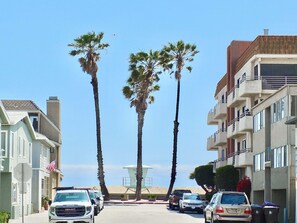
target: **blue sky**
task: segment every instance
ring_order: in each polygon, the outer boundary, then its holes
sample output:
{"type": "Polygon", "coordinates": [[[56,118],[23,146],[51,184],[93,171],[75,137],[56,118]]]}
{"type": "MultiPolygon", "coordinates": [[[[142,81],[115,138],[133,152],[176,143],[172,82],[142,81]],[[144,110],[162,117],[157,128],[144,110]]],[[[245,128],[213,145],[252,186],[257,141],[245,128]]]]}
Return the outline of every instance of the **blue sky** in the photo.
{"type": "MultiPolygon", "coordinates": [[[[76,58],[69,56],[67,44],[72,43],[74,38],[91,31],[106,33],[102,42],[111,44],[108,50],[102,52],[98,71],[102,133],[102,144],[107,185],[121,185],[123,176],[129,176],[122,167],[127,165],[136,164],[137,128],[137,117],[134,108],[130,108],[121,91],[129,75],[128,68],[129,54],[141,51],[158,50],[168,43],[180,40],[197,45],[199,52],[192,64],[193,70],[190,75],[184,70],[181,85],[180,124],[179,130],[177,179],[175,186],[196,186],[195,182],[187,178],[196,166],[205,164],[216,159],[216,153],[206,151],[207,138],[216,131],[216,126],[207,126],[207,113],[215,106],[214,93],[217,83],[226,72],[226,49],[232,40],[253,40],[259,35],[263,35],[263,28],[268,28],[271,35],[297,35],[296,1],[243,0],[239,1],[155,0],[146,1],[136,0],[119,1],[111,0],[86,0],[82,1],[72,0],[29,0],[25,1],[5,0],[1,2],[0,27],[1,33],[0,38],[1,52],[0,99],[17,99],[32,100],[45,112],[48,96],[58,96],[62,106],[62,135],[63,139],[62,168],[64,175],[63,185],[97,185],[95,120],[93,96],[89,76],[82,71],[76,58]]],[[[148,172],[155,186],[169,186],[172,152],[173,126],[176,93],[176,84],[175,79],[163,74],[160,83],[161,90],[155,94],[155,103],[149,106],[146,114],[143,135],[143,163],[154,168],[148,172]]]]}

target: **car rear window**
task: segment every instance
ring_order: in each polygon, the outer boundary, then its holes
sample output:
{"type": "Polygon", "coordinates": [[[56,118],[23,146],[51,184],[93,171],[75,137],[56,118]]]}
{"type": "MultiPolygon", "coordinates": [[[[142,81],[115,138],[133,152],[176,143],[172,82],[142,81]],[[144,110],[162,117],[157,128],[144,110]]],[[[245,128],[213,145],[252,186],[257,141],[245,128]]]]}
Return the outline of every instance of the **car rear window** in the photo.
{"type": "Polygon", "coordinates": [[[242,194],[223,194],[221,200],[221,204],[247,204],[247,202],[246,197],[242,194]]]}

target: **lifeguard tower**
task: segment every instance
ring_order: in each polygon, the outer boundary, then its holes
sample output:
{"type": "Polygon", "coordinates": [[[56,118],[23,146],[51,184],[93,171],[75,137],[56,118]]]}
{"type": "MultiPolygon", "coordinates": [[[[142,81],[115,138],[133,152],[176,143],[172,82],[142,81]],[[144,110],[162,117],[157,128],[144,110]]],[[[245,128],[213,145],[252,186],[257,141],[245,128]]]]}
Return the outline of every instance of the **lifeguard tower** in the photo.
{"type": "MultiPolygon", "coordinates": [[[[128,171],[129,177],[123,177],[123,187],[124,185],[127,189],[125,193],[129,190],[135,191],[136,187],[136,174],[137,166],[133,165],[128,165],[130,166],[124,166],[123,169],[127,169],[128,171]]],[[[142,177],[143,175],[142,184],[142,190],[147,190],[149,193],[149,188],[152,187],[152,177],[146,177],[149,169],[152,169],[152,167],[144,165],[142,167],[142,177]]]]}

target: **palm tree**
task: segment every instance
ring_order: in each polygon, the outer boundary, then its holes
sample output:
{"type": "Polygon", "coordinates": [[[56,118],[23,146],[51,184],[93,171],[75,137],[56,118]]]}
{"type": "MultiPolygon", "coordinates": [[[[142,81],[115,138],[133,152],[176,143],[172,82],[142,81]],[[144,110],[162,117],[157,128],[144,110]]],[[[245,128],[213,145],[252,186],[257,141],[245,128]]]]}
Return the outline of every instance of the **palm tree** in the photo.
{"type": "Polygon", "coordinates": [[[136,200],[141,200],[142,176],[142,131],[144,124],[144,119],[145,113],[149,104],[154,102],[154,98],[151,93],[159,90],[159,86],[155,83],[159,81],[159,75],[161,72],[161,68],[159,58],[159,51],[150,51],[149,53],[141,52],[134,54],[130,54],[130,61],[129,70],[131,74],[127,81],[127,85],[123,87],[123,93],[126,98],[130,101],[130,107],[135,107],[137,115],[138,126],[137,141],[138,139],[137,148],[137,159],[136,182],[136,200]]]}
{"type": "MultiPolygon", "coordinates": [[[[176,105],[174,125],[173,135],[174,133],[173,142],[173,152],[172,163],[171,178],[170,183],[166,197],[167,201],[172,191],[175,182],[176,176],[177,154],[178,129],[179,124],[178,120],[179,114],[180,92],[180,88],[181,72],[184,67],[186,62],[192,62],[194,57],[199,51],[196,50],[196,45],[192,44],[186,44],[180,40],[176,44],[170,43],[162,49],[161,53],[162,57],[162,62],[165,68],[169,69],[175,74],[175,78],[177,81],[177,90],[176,105]]],[[[187,65],[186,69],[190,72],[192,71],[192,67],[187,65]]]]}
{"type": "Polygon", "coordinates": [[[68,46],[75,48],[68,53],[72,56],[82,55],[78,60],[83,71],[91,76],[91,82],[93,89],[94,100],[95,104],[96,122],[97,147],[97,152],[98,172],[97,176],[99,180],[101,189],[103,194],[105,195],[105,199],[109,200],[109,193],[105,183],[105,180],[103,164],[103,158],[101,140],[101,134],[100,115],[99,102],[98,83],[97,74],[98,68],[97,63],[100,59],[100,51],[108,47],[108,44],[101,43],[104,33],[100,33],[96,34],[95,32],[90,32],[74,39],[74,43],[68,44],[68,46]]]}

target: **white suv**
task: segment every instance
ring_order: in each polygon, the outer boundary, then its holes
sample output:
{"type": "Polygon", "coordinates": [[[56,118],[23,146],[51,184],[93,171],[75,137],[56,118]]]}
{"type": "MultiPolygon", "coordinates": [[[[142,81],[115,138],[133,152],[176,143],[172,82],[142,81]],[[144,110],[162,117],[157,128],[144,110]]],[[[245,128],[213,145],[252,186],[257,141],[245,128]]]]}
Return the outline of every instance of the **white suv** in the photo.
{"type": "Polygon", "coordinates": [[[85,223],[94,223],[95,221],[94,210],[94,206],[95,202],[91,199],[89,195],[88,190],[83,189],[65,188],[57,188],[57,192],[54,199],[50,204],[50,208],[48,213],[49,217],[49,223],[57,223],[61,222],[70,223],[78,222],[85,223]]]}
{"type": "Polygon", "coordinates": [[[199,195],[195,193],[184,193],[182,198],[179,201],[179,212],[183,213],[185,211],[196,211],[200,214],[203,214],[203,210],[205,205],[204,202],[205,201],[202,201],[199,195]]]}

